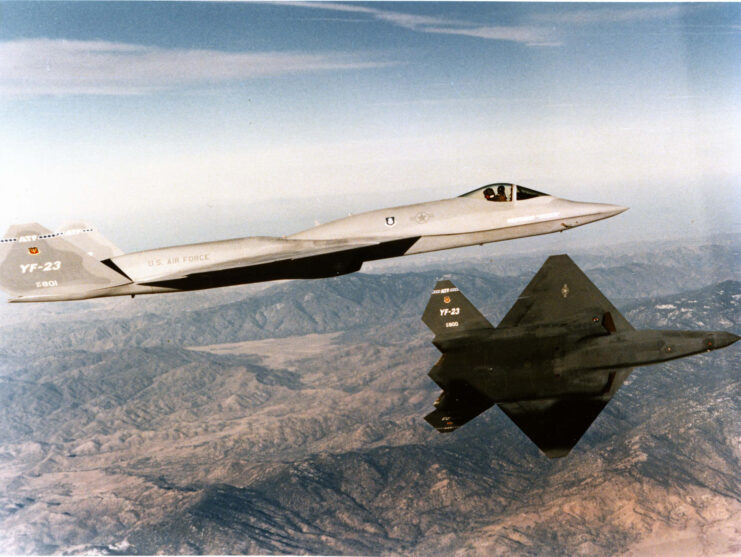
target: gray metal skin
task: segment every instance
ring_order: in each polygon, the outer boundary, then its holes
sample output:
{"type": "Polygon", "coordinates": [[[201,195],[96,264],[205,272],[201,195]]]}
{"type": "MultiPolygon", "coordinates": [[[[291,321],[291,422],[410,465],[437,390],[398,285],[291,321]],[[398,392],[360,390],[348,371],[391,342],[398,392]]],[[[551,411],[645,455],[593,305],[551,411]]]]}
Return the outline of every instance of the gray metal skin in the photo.
{"type": "Polygon", "coordinates": [[[569,201],[514,185],[501,183],[485,186],[455,198],[378,210],[347,217],[285,237],[252,237],[163,248],[124,254],[87,224],[72,225],[53,233],[37,223],[12,226],[0,242],[0,287],[11,295],[10,302],[62,301],[112,296],[177,292],[280,279],[321,278],[355,272],[367,261],[505,240],[561,231],[614,216],[627,209],[621,206],[569,201]],[[499,200],[495,194],[500,188],[503,195],[499,200]]]}
{"type": "Polygon", "coordinates": [[[567,455],[635,367],[659,363],[725,347],[737,341],[739,336],[727,332],[652,330],[636,331],[566,255],[550,256],[499,326],[495,329],[458,290],[450,281],[438,281],[422,319],[436,334],[433,342],[443,354],[428,375],[444,390],[435,405],[437,409],[424,418],[441,432],[453,431],[496,403],[547,456],[553,458],[567,455]]]}

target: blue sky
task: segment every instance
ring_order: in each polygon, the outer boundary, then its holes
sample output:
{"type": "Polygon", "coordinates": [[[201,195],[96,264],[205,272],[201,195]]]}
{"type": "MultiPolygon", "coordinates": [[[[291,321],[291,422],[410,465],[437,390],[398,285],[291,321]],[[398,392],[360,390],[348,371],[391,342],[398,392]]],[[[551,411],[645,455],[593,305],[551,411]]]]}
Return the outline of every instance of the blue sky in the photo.
{"type": "Polygon", "coordinates": [[[630,239],[638,230],[696,234],[737,226],[741,169],[741,8],[740,4],[378,3],[1,3],[0,8],[0,178],[5,193],[0,218],[5,223],[40,220],[52,228],[69,219],[87,218],[126,250],[230,236],[289,233],[346,213],[457,194],[489,181],[514,181],[571,199],[620,203],[633,209],[602,230],[630,239]]]}

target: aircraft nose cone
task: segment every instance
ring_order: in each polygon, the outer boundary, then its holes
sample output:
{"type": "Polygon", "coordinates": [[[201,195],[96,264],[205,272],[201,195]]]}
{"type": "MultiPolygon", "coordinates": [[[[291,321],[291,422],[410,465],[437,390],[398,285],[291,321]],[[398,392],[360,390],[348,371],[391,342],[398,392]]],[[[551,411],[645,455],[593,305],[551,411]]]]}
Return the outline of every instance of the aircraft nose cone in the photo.
{"type": "Polygon", "coordinates": [[[741,339],[741,337],[732,333],[726,332],[719,332],[711,335],[710,339],[707,341],[713,345],[707,348],[712,349],[722,348],[730,345],[741,339]]]}
{"type": "Polygon", "coordinates": [[[718,340],[719,346],[723,347],[728,346],[738,341],[741,337],[732,333],[727,332],[720,334],[718,340]]]}
{"type": "Polygon", "coordinates": [[[605,204],[602,211],[607,217],[611,217],[619,214],[624,212],[628,210],[628,207],[616,205],[605,204]]]}

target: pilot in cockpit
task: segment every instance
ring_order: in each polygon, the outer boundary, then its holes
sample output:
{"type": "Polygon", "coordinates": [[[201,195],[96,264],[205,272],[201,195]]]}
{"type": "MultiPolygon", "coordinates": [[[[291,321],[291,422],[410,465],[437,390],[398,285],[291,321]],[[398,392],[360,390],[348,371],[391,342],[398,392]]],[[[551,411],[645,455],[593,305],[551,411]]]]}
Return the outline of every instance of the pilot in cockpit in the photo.
{"type": "Polygon", "coordinates": [[[492,188],[486,188],[483,193],[486,199],[490,201],[500,202],[508,200],[505,191],[505,187],[499,184],[496,195],[492,188]]]}

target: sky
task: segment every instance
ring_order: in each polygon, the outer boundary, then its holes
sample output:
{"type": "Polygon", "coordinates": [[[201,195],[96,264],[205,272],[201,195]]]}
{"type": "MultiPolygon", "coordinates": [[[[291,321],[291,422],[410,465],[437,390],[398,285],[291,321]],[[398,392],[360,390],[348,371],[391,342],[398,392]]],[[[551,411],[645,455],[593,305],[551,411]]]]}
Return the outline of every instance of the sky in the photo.
{"type": "Polygon", "coordinates": [[[741,4],[441,3],[230,3],[0,2],[0,226],[37,221],[53,229],[70,220],[87,219],[125,251],[240,236],[290,234],[318,223],[371,209],[455,196],[490,182],[509,181],[570,199],[621,204],[632,208],[627,214],[579,230],[594,241],[633,240],[648,236],[737,232],[741,193],[741,4]]]}

